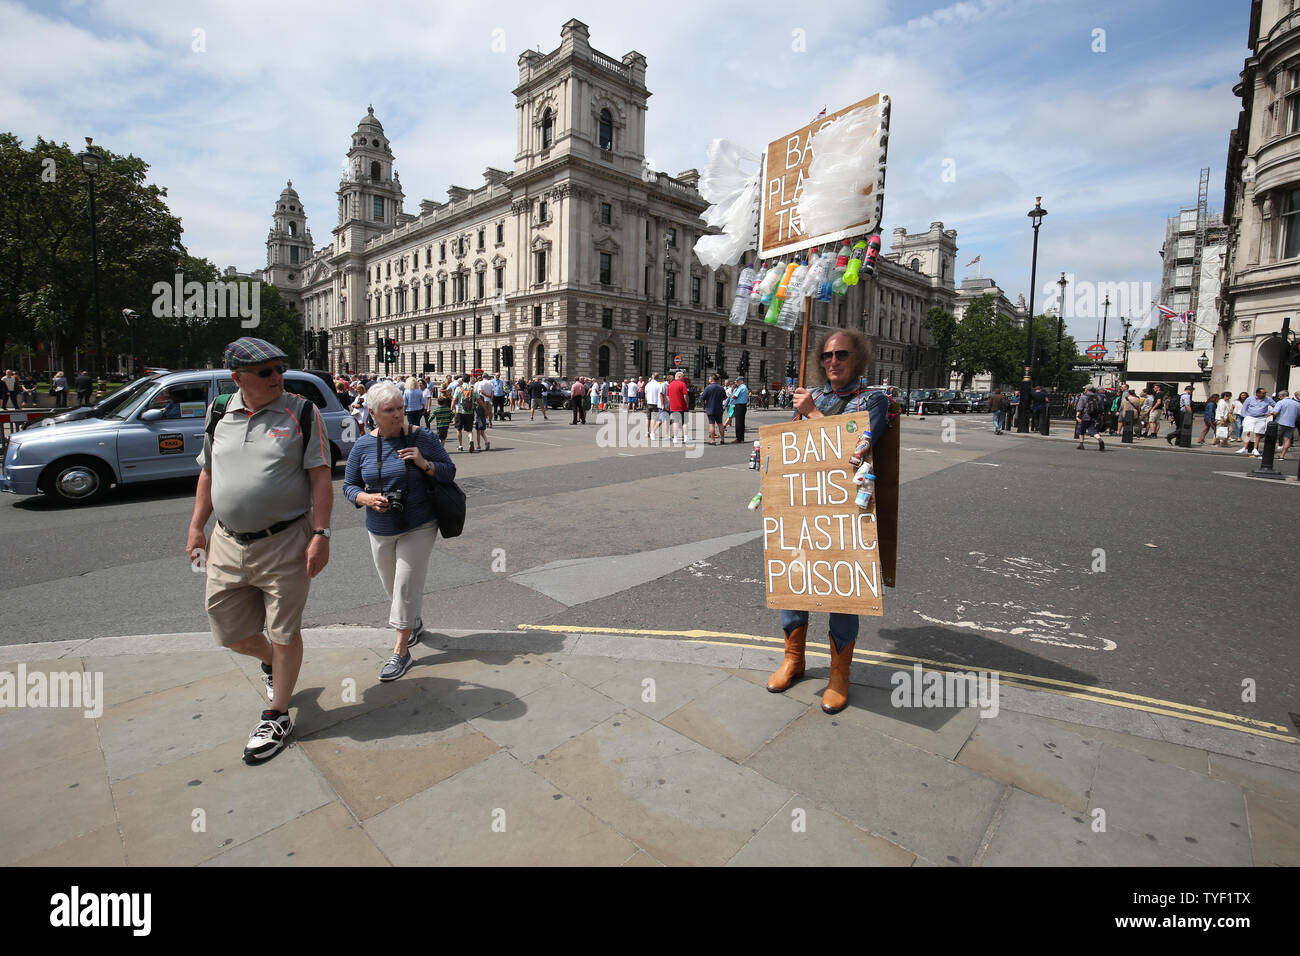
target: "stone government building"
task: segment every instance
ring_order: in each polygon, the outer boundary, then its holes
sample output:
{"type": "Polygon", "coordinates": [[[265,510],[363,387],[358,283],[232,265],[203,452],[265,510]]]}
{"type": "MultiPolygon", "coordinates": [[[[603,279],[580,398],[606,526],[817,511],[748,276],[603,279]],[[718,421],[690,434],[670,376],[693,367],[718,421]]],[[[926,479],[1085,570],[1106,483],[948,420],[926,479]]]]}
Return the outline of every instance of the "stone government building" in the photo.
{"type": "MultiPolygon", "coordinates": [[[[695,240],[706,231],[696,169],[672,177],[649,169],[645,161],[646,59],[634,50],[617,60],[591,48],[587,25],[572,19],[562,26],[560,47],[546,55],[526,50],[520,57],[516,97],[517,151],[512,172],[488,167],[478,188],[449,187],[447,202],[423,201],[418,216],[407,212],[389,141],[371,107],[351,135],[331,245],[315,250],[300,197],[289,183],[278,199],[268,240],[266,277],[301,312],[307,329],[329,331],[328,368],[336,372],[385,372],[378,344],[389,336],[398,342],[393,375],[502,369],[499,348],[513,346],[515,376],[606,376],[618,379],[664,369],[664,314],[670,318],[668,356],[681,355],[688,374],[736,374],[743,358],[751,383],[774,383],[797,356],[796,336],[752,318],[743,328],[730,325],[728,316],[742,264],[714,271],[703,266],[691,253],[695,240]]],[[[870,381],[925,388],[947,382],[922,322],[931,306],[953,310],[956,232],[936,222],[917,236],[895,228],[891,252],[880,257],[876,276],[812,311],[815,324],[860,327],[876,345],[870,381]]]]}

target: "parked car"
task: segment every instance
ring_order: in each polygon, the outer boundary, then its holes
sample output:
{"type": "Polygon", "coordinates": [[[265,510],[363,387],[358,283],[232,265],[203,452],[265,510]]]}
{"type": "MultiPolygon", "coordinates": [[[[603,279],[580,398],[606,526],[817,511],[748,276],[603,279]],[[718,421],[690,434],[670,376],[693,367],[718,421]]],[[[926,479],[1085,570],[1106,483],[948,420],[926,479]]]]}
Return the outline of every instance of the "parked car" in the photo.
{"type": "Polygon", "coordinates": [[[963,393],[955,390],[944,390],[939,393],[938,399],[943,402],[943,410],[946,414],[965,413],[970,412],[970,402],[963,393]]]}
{"type": "Polygon", "coordinates": [[[988,393],[977,391],[969,391],[964,394],[970,404],[969,411],[973,413],[987,413],[990,411],[988,399],[988,393]]]}
{"type": "Polygon", "coordinates": [[[944,410],[943,394],[942,390],[934,389],[917,389],[910,394],[910,404],[914,410],[923,404],[924,410],[930,414],[942,414],[944,410]]]}
{"type": "Polygon", "coordinates": [[[552,410],[559,409],[570,409],[571,389],[567,381],[558,381],[554,379],[545,379],[546,390],[545,396],[547,408],[552,410]]]}
{"type": "MultiPolygon", "coordinates": [[[[197,456],[203,447],[205,413],[217,395],[236,391],[236,384],[225,369],[169,372],[156,378],[141,378],[98,403],[77,419],[47,421],[12,435],[5,451],[0,480],[0,491],[21,495],[43,493],[69,504],[88,504],[101,498],[112,484],[127,484],[162,479],[198,476],[197,456]]],[[[309,399],[320,409],[330,445],[332,464],[345,460],[357,436],[355,422],[316,375],[292,369],[284,375],[285,389],[309,399]]]]}

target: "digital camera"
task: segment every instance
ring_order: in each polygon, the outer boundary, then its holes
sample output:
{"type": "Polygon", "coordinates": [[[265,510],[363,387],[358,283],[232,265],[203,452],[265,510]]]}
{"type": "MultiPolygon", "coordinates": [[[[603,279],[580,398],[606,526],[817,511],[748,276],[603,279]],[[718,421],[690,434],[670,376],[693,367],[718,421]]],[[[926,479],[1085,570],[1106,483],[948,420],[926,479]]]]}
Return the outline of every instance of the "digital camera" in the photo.
{"type": "Polygon", "coordinates": [[[388,503],[388,510],[390,513],[399,514],[404,512],[406,490],[397,489],[383,494],[388,503]]]}

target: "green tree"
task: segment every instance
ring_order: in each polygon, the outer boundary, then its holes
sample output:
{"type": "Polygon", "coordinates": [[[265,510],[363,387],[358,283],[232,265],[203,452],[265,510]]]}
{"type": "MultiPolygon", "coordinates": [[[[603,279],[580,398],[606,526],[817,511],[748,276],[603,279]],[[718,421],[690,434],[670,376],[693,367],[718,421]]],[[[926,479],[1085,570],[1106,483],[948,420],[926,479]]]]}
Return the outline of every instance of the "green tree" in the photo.
{"type": "Polygon", "coordinates": [[[961,322],[956,325],[952,346],[953,365],[963,379],[963,387],[967,387],[974,376],[986,372],[991,373],[994,382],[1019,381],[1023,375],[1023,359],[1025,352],[1025,330],[1017,327],[1010,318],[995,311],[991,295],[981,295],[971,302],[961,322]]]}
{"type": "Polygon", "coordinates": [[[957,323],[953,314],[939,307],[933,307],[927,312],[924,320],[925,326],[940,354],[939,366],[944,372],[943,384],[947,385],[947,371],[950,367],[948,357],[951,352],[957,328],[957,323]]]}

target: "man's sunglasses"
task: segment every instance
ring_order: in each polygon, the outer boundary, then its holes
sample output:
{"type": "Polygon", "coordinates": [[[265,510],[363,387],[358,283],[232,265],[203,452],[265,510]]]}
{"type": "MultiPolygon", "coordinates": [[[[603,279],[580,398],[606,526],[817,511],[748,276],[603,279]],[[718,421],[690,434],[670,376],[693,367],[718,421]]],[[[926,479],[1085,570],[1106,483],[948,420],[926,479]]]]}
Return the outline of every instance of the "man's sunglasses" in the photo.
{"type": "Polygon", "coordinates": [[[838,349],[840,350],[828,351],[821,353],[821,358],[822,362],[828,362],[833,358],[840,361],[847,361],[850,355],[850,350],[838,349]]]}
{"type": "MultiPolygon", "coordinates": [[[[279,365],[271,366],[251,373],[263,379],[267,379],[274,374],[284,375],[287,370],[287,366],[281,364],[279,365]]],[[[247,374],[250,370],[244,370],[247,374]]]]}

